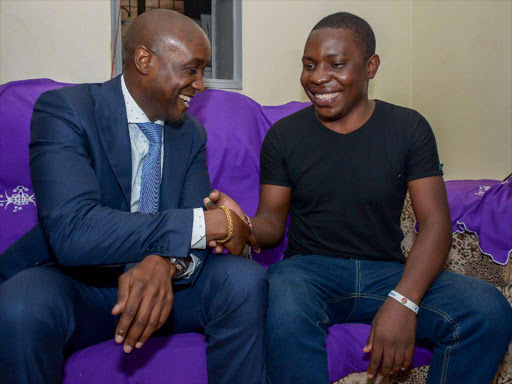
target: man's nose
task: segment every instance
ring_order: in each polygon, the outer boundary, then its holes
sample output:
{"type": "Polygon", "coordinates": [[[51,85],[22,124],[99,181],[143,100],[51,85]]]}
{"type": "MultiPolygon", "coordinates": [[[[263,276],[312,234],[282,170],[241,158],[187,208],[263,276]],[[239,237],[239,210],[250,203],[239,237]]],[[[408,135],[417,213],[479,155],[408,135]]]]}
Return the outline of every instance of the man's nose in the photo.
{"type": "Polygon", "coordinates": [[[198,74],[200,75],[193,81],[192,86],[197,92],[202,92],[204,89],[204,83],[203,79],[202,74],[198,74]]]}
{"type": "Polygon", "coordinates": [[[323,65],[320,65],[315,68],[310,78],[310,81],[315,84],[322,84],[328,82],[330,77],[329,73],[323,65]]]}

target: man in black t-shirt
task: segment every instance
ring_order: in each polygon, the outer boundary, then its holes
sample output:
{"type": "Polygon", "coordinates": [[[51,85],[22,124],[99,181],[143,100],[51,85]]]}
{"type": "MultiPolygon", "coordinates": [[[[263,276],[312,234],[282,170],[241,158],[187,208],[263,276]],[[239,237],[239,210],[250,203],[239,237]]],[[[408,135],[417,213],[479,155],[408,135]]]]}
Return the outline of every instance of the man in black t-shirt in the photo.
{"type": "Polygon", "coordinates": [[[344,133],[327,128],[316,116],[314,105],[277,122],[267,134],[261,151],[261,184],[288,187],[291,193],[289,241],[285,256],[316,254],[356,259],[406,262],[400,248],[403,235],[400,226],[400,217],[409,182],[422,178],[442,175],[434,136],[428,122],[415,111],[376,100],[374,109],[360,128],[344,133]]]}
{"type": "MultiPolygon", "coordinates": [[[[267,321],[267,359],[268,381],[273,384],[329,382],[325,344],[328,327],[334,323],[357,322],[373,324],[364,352],[370,354],[369,377],[391,374],[410,367],[415,339],[427,339],[436,343],[427,383],[490,383],[512,339],[512,309],[501,293],[488,283],[442,270],[451,245],[451,219],[434,136],[427,121],[416,111],[368,98],[368,83],[376,74],[381,60],[375,53],[375,37],[369,24],[353,14],[337,13],[322,19],[310,33],[304,51],[301,82],[313,105],[277,122],[267,134],[261,151],[261,186],[258,212],[252,220],[253,229],[260,246],[272,247],[282,239],[288,214],[291,220],[285,261],[269,267],[270,288],[267,321]],[[403,237],[400,227],[400,216],[408,189],[420,230],[406,263],[399,247],[403,237]]],[[[214,209],[218,203],[227,205],[243,217],[243,211],[227,196],[214,190],[209,196],[208,209],[214,209]]]]}

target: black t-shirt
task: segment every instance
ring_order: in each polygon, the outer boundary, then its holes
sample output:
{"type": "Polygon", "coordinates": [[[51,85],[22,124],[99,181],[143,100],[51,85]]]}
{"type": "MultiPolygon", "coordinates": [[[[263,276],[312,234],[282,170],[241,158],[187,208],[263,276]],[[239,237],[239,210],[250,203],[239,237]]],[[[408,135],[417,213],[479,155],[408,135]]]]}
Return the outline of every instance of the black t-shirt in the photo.
{"type": "Polygon", "coordinates": [[[292,197],[290,212],[291,223],[288,233],[289,244],[285,254],[286,258],[298,254],[317,254],[359,259],[404,261],[400,246],[403,236],[400,226],[400,217],[409,181],[442,174],[434,135],[427,121],[416,111],[376,100],[376,106],[369,120],[358,129],[348,134],[340,134],[329,129],[318,120],[312,106],[306,108],[278,121],[266,134],[261,153],[261,183],[291,187],[292,197]]]}

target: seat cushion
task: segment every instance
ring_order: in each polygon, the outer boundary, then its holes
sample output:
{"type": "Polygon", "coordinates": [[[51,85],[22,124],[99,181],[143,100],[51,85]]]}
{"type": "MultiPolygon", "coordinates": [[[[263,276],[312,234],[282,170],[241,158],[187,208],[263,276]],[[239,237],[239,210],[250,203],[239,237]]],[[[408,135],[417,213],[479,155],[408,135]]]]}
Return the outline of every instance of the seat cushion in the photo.
{"type": "Polygon", "coordinates": [[[73,353],[65,363],[63,384],[85,384],[98,383],[122,384],[135,383],[168,384],[207,384],[206,349],[205,336],[195,333],[186,334],[178,334],[166,337],[154,337],[149,339],[142,349],[136,349],[130,354],[124,353],[121,346],[112,340],[106,341],[73,353]]]}
{"type": "MultiPolygon", "coordinates": [[[[121,346],[110,340],[73,353],[66,361],[63,384],[82,384],[99,383],[122,384],[140,383],[163,384],[207,384],[206,347],[205,336],[195,333],[187,333],[149,339],[143,348],[128,354],[124,353],[121,346]]],[[[363,372],[368,368],[369,354],[364,354],[362,350],[369,336],[370,326],[363,324],[348,324],[335,324],[329,328],[326,346],[328,353],[328,362],[330,381],[334,382],[354,372],[363,372]]],[[[433,354],[427,346],[416,346],[412,367],[429,365],[433,354]]]]}

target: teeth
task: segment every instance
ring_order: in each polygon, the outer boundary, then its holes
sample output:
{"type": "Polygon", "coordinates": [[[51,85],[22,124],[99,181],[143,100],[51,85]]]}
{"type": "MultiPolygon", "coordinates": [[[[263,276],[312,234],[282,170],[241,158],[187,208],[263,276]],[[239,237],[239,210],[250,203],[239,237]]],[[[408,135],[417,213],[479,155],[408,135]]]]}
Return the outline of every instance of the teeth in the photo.
{"type": "Polygon", "coordinates": [[[179,94],[180,99],[184,101],[183,102],[188,106],[189,101],[190,103],[191,98],[190,96],[182,95],[184,94],[179,94]]]}
{"type": "Polygon", "coordinates": [[[337,93],[321,94],[317,94],[314,96],[318,99],[323,100],[328,100],[333,98],[339,95],[341,93],[339,92],[335,92],[337,93]]]}

